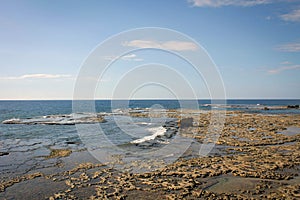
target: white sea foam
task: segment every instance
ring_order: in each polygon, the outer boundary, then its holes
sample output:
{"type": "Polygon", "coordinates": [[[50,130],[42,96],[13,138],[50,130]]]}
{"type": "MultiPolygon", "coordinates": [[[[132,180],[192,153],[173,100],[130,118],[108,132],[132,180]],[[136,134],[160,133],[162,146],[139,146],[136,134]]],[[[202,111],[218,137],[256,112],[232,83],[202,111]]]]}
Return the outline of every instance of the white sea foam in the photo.
{"type": "Polygon", "coordinates": [[[143,122],[138,122],[135,124],[142,125],[151,125],[153,123],[143,122]]]}
{"type": "Polygon", "coordinates": [[[154,134],[147,136],[146,136],[142,138],[135,140],[130,143],[134,144],[137,144],[142,143],[146,141],[154,140],[157,136],[161,136],[164,135],[165,131],[166,133],[166,129],[165,128],[160,126],[161,127],[156,127],[150,128],[147,130],[154,134]]]}
{"type": "Polygon", "coordinates": [[[98,115],[93,113],[71,113],[73,114],[61,115],[51,115],[39,116],[31,118],[22,119],[16,118],[9,119],[2,122],[4,124],[38,124],[59,125],[72,125],[82,123],[94,123],[101,122],[101,119],[102,115],[98,115]]]}
{"type": "Polygon", "coordinates": [[[5,120],[1,123],[17,123],[21,121],[19,118],[13,118],[11,119],[5,120]]]}

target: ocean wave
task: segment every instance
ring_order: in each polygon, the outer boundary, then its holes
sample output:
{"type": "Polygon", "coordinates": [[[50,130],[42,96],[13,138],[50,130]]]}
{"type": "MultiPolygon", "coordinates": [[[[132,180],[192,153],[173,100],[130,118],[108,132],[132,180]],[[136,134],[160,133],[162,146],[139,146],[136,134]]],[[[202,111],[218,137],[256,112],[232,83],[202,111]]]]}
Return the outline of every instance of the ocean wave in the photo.
{"type": "Polygon", "coordinates": [[[154,128],[149,128],[148,131],[153,133],[152,135],[146,136],[142,138],[134,140],[135,141],[131,141],[132,144],[137,144],[152,140],[156,139],[159,136],[163,136],[165,133],[167,129],[163,127],[152,127],[154,128]]]}
{"type": "Polygon", "coordinates": [[[177,121],[172,120],[170,121],[166,121],[164,125],[163,126],[155,127],[148,128],[147,130],[153,134],[151,135],[145,136],[139,139],[134,140],[129,143],[134,144],[136,144],[135,145],[144,147],[155,146],[164,144],[168,144],[170,139],[177,134],[178,130],[178,125],[177,121]]]}

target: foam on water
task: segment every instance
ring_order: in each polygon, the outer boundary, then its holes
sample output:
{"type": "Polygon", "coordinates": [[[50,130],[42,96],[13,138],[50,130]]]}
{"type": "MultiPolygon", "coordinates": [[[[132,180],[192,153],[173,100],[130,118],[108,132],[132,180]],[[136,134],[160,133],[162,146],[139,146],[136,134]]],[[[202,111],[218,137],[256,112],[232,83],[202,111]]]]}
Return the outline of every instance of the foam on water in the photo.
{"type": "Polygon", "coordinates": [[[29,118],[22,119],[18,118],[14,118],[5,120],[1,123],[6,124],[35,124],[56,125],[72,125],[82,123],[94,123],[101,122],[102,116],[103,115],[97,115],[93,113],[71,113],[73,114],[59,115],[48,115],[40,116],[29,118]]]}
{"type": "Polygon", "coordinates": [[[147,136],[146,136],[142,138],[134,140],[135,141],[131,141],[132,144],[137,144],[142,143],[146,141],[154,140],[157,136],[161,136],[164,135],[165,131],[166,133],[166,129],[165,128],[160,126],[161,127],[156,127],[148,128],[147,130],[152,133],[154,134],[147,136]]]}

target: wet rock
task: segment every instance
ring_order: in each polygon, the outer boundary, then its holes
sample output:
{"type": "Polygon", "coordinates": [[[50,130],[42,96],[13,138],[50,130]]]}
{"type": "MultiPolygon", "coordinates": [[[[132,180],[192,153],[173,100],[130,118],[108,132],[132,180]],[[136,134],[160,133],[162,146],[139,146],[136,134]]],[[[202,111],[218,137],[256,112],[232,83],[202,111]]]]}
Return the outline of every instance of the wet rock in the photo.
{"type": "Polygon", "coordinates": [[[134,142],[135,145],[138,146],[145,148],[156,147],[158,147],[164,144],[168,143],[168,140],[176,135],[178,131],[177,121],[173,120],[172,121],[168,121],[162,126],[165,128],[165,132],[162,134],[158,135],[153,139],[140,142],[134,142]]]}
{"type": "MultiPolygon", "coordinates": [[[[102,164],[83,163],[68,171],[55,174],[56,182],[60,180],[68,187],[67,192],[57,191],[50,196],[65,199],[104,199],[138,199],[135,194],[140,194],[140,198],[147,199],[246,199],[298,199],[300,186],[297,177],[299,172],[300,154],[300,135],[287,136],[277,133],[291,126],[300,127],[300,115],[262,115],[250,113],[234,112],[229,112],[224,127],[220,132],[220,136],[217,145],[224,145],[225,153],[219,156],[202,157],[198,156],[191,158],[183,157],[178,160],[152,172],[142,173],[131,173],[114,170],[102,164]]],[[[201,141],[205,139],[210,122],[211,114],[205,113],[193,118],[197,125],[188,127],[186,137],[190,136],[189,132],[194,131],[195,140],[201,141]]],[[[177,134],[177,121],[167,122],[164,126],[168,135],[177,134]]],[[[18,180],[13,179],[4,186],[0,187],[0,191],[9,186],[18,180]]],[[[158,144],[154,140],[144,144],[151,146],[158,144]]],[[[161,135],[158,139],[167,140],[167,135],[161,135]]]]}
{"type": "Polygon", "coordinates": [[[157,146],[159,145],[157,140],[148,140],[150,141],[146,141],[141,143],[136,143],[136,146],[143,147],[143,148],[147,148],[157,146]]]}
{"type": "Polygon", "coordinates": [[[51,152],[49,156],[47,156],[47,158],[51,159],[49,158],[64,157],[69,156],[72,152],[70,149],[51,149],[51,152]]]}
{"type": "Polygon", "coordinates": [[[28,174],[20,177],[16,177],[9,180],[6,180],[0,181],[0,192],[4,192],[6,188],[18,183],[20,183],[20,182],[29,180],[34,179],[38,177],[40,177],[44,175],[40,172],[35,172],[37,173],[28,174]]]}
{"type": "Polygon", "coordinates": [[[264,107],[264,110],[271,110],[267,107],[264,107]]]}
{"type": "Polygon", "coordinates": [[[9,155],[9,152],[0,152],[0,156],[4,156],[9,155]]]}
{"type": "Polygon", "coordinates": [[[195,119],[191,118],[184,118],[180,120],[179,123],[180,128],[186,128],[194,126],[193,125],[193,120],[195,119]]]}
{"type": "Polygon", "coordinates": [[[81,144],[79,142],[73,141],[67,141],[64,143],[69,144],[81,144]]]}
{"type": "Polygon", "coordinates": [[[164,135],[165,137],[170,138],[174,136],[175,135],[175,131],[170,129],[166,131],[164,135]]]}
{"type": "Polygon", "coordinates": [[[299,109],[299,105],[288,105],[287,108],[290,109],[299,109]]]}

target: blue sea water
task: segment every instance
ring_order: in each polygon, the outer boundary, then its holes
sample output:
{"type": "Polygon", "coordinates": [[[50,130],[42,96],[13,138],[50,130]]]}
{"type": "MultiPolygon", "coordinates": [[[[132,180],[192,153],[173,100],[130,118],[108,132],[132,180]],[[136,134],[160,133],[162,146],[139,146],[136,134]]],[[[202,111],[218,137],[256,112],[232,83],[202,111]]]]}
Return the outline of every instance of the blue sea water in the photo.
{"type": "MultiPolygon", "coordinates": [[[[0,152],[8,152],[10,156],[0,156],[0,172],[14,173],[26,171],[40,165],[41,159],[49,154],[51,148],[70,148],[76,151],[86,147],[82,144],[77,132],[76,126],[64,125],[48,125],[38,124],[34,125],[18,124],[4,124],[0,123],[0,152]]],[[[72,100],[49,101],[44,100],[42,101],[0,101],[0,122],[13,118],[32,118],[40,116],[66,114],[72,114],[72,100]]],[[[223,103],[212,105],[210,100],[198,100],[199,108],[206,110],[214,108],[218,109],[237,110],[244,110],[250,112],[259,112],[263,114],[274,114],[278,113],[293,114],[300,114],[300,109],[281,109],[263,110],[262,108],[270,106],[300,105],[300,100],[227,100],[226,105],[222,104],[223,103]]],[[[149,108],[154,105],[158,105],[162,108],[169,109],[177,109],[181,107],[181,101],[173,100],[132,100],[128,101],[120,100],[116,100],[112,102],[109,100],[98,100],[94,102],[95,104],[95,111],[100,112],[110,113],[117,108],[149,108]]],[[[107,116],[107,122],[101,125],[107,135],[112,141],[112,143],[120,145],[138,138],[137,136],[123,134],[118,126],[111,117],[107,116]]],[[[140,124],[147,122],[147,119],[135,119],[133,123],[140,124]]],[[[193,104],[194,101],[185,100],[185,105],[193,104]]],[[[148,133],[141,133],[140,137],[144,137],[148,133]]],[[[125,125],[130,129],[131,125],[125,125]]]]}
{"type": "MultiPolygon", "coordinates": [[[[0,122],[13,118],[28,118],[47,115],[68,114],[72,113],[72,100],[43,100],[41,101],[0,101],[0,122]]],[[[0,141],[4,138],[10,138],[12,139],[25,137],[32,138],[50,138],[54,135],[59,138],[61,137],[69,140],[76,136],[72,134],[76,132],[75,127],[69,126],[46,126],[42,125],[0,124],[0,141]],[[71,133],[72,137],[69,137],[71,133]]],[[[283,113],[292,114],[300,114],[300,109],[288,109],[284,110],[280,109],[264,110],[261,108],[271,106],[277,106],[298,105],[300,104],[300,100],[254,100],[227,100],[226,105],[216,105],[218,106],[211,105],[211,100],[198,100],[200,110],[201,109],[208,110],[213,108],[217,108],[231,110],[245,110],[249,112],[257,112],[269,114],[283,113]]],[[[107,100],[97,100],[94,102],[96,112],[105,112],[109,113],[113,111],[113,109],[120,108],[149,108],[154,105],[159,105],[163,108],[168,109],[177,109],[181,107],[181,102],[177,100],[129,100],[131,101],[117,100],[113,101],[107,100]]],[[[183,100],[188,103],[186,103],[187,106],[190,100],[183,100]]]]}
{"type": "MultiPolygon", "coordinates": [[[[31,101],[0,101],[0,121],[8,118],[17,117],[23,118],[37,116],[59,114],[65,114],[72,113],[72,100],[45,100],[39,101],[35,100],[31,101]]],[[[176,100],[130,100],[129,102],[124,100],[116,100],[112,101],[108,100],[95,100],[95,108],[97,112],[111,112],[113,107],[119,106],[119,108],[129,107],[130,108],[149,108],[156,104],[160,105],[166,109],[176,109],[180,108],[180,101],[176,100]]],[[[257,105],[264,106],[279,106],[296,105],[300,105],[300,100],[296,99],[284,100],[275,99],[277,100],[261,100],[257,99],[257,100],[252,99],[250,100],[227,100],[226,103],[229,107],[226,107],[229,109],[242,108],[256,108],[257,105]]],[[[198,100],[198,102],[200,109],[211,109],[207,106],[211,104],[211,100],[198,100]]],[[[189,100],[182,100],[185,102],[189,102],[189,100]]]]}
{"type": "MultiPolygon", "coordinates": [[[[0,122],[13,118],[28,118],[47,115],[68,114],[72,113],[72,100],[44,100],[42,101],[0,101],[0,122]]],[[[74,127],[64,126],[58,126],[46,127],[42,125],[27,125],[15,124],[17,125],[9,124],[0,124],[0,140],[4,138],[33,137],[48,137],[51,135],[55,134],[68,139],[69,132],[75,132],[74,127]]],[[[218,105],[216,108],[231,110],[245,110],[249,112],[258,112],[270,114],[282,113],[293,114],[300,114],[300,109],[288,109],[284,110],[280,109],[276,110],[262,110],[262,107],[274,106],[300,105],[300,100],[292,100],[227,100],[226,105],[218,105]]],[[[95,110],[98,112],[112,112],[113,109],[118,108],[149,108],[154,105],[159,105],[163,108],[168,109],[176,109],[180,108],[180,101],[174,100],[129,100],[131,101],[117,100],[113,101],[113,103],[109,100],[95,100],[95,110]]],[[[212,105],[210,100],[200,100],[198,101],[200,109],[204,109],[208,110],[216,107],[212,105]]],[[[185,102],[189,102],[187,99],[185,102]]]]}

